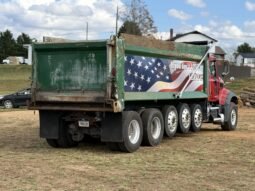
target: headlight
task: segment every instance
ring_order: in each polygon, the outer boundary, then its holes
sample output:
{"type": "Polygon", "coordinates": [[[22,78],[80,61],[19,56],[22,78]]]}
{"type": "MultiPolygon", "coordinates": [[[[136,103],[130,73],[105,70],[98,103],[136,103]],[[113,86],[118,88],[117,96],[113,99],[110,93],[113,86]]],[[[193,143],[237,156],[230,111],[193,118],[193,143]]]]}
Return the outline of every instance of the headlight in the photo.
{"type": "Polygon", "coordinates": [[[0,100],[3,99],[3,96],[0,96],[0,100]]]}

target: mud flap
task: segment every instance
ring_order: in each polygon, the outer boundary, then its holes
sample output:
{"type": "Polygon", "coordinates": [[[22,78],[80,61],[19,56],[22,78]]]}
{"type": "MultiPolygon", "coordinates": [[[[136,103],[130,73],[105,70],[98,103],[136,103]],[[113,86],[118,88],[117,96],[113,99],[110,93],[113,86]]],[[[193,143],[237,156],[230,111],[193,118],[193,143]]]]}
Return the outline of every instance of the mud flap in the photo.
{"type": "Polygon", "coordinates": [[[102,123],[101,140],[103,142],[123,142],[123,138],[122,119],[122,113],[105,113],[105,117],[102,123]]]}
{"type": "Polygon", "coordinates": [[[40,136],[41,138],[54,139],[58,139],[59,137],[59,131],[60,121],[60,117],[62,114],[62,112],[51,111],[47,111],[41,110],[39,111],[40,123],[40,136]]]}

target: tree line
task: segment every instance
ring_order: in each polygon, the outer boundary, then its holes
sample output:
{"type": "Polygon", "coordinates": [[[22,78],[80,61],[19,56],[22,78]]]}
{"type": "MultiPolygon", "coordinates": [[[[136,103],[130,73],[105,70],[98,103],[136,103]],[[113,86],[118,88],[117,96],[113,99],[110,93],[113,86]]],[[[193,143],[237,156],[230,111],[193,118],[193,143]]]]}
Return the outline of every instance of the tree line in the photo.
{"type": "Polygon", "coordinates": [[[0,32],[0,61],[2,64],[2,60],[8,57],[9,56],[18,56],[27,57],[27,49],[26,49],[22,46],[25,44],[31,44],[32,40],[28,34],[22,33],[15,39],[13,36],[12,32],[9,30],[7,30],[3,32],[0,32]]]}
{"type": "Polygon", "coordinates": [[[237,53],[255,53],[255,47],[252,47],[246,42],[242,44],[237,47],[237,53]]]}

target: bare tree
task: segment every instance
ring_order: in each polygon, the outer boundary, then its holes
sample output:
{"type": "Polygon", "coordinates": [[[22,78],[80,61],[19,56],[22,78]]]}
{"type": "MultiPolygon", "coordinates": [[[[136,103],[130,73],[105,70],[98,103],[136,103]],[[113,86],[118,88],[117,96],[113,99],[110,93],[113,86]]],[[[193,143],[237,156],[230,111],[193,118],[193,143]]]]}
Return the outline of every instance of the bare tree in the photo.
{"type": "Polygon", "coordinates": [[[141,31],[139,27],[135,22],[129,21],[125,21],[121,27],[120,28],[118,34],[119,37],[121,33],[131,34],[140,36],[142,35],[141,31]]]}
{"type": "Polygon", "coordinates": [[[143,0],[132,0],[130,5],[127,5],[127,9],[126,10],[121,16],[121,18],[124,22],[127,21],[133,22],[137,24],[139,28],[143,35],[145,35],[152,34],[157,32],[157,28],[158,27],[154,26],[154,22],[152,17],[149,12],[146,5],[143,0]]]}

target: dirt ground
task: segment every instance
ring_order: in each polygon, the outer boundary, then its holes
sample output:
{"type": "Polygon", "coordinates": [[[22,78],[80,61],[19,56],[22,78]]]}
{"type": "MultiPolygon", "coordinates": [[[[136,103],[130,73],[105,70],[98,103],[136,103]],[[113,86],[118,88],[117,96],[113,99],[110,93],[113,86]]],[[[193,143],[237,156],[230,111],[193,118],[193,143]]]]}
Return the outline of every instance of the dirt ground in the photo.
{"type": "Polygon", "coordinates": [[[127,154],[112,152],[102,143],[81,143],[78,148],[70,149],[54,149],[49,147],[44,139],[39,139],[39,130],[38,113],[31,111],[22,111],[0,112],[0,190],[120,190],[149,190],[147,191],[162,190],[255,190],[255,109],[239,109],[240,116],[237,130],[232,132],[225,132],[221,131],[219,126],[204,124],[201,132],[184,135],[179,135],[173,139],[164,139],[162,143],[157,147],[142,147],[136,152],[131,154],[127,154]]]}

